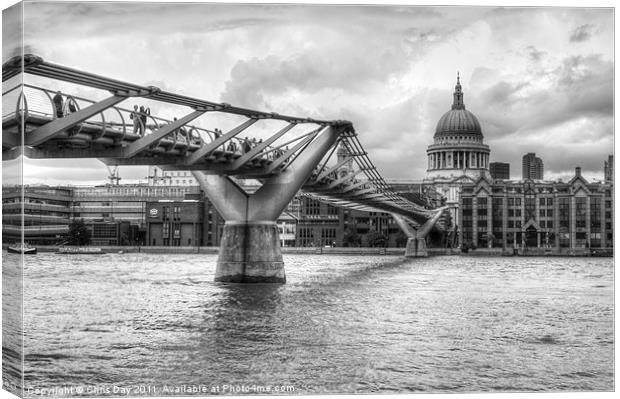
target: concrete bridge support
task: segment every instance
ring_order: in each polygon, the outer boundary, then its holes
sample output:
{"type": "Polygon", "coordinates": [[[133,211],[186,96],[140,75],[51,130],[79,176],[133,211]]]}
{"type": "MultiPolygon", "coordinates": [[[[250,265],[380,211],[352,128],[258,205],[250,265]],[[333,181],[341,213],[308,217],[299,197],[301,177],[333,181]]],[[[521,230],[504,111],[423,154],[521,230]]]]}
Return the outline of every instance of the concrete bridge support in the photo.
{"type": "Polygon", "coordinates": [[[286,279],[276,220],[311,174],[313,170],[327,152],[337,140],[342,127],[326,127],[296,158],[284,171],[265,181],[259,190],[252,194],[247,193],[231,179],[226,176],[208,174],[199,170],[192,172],[202,188],[225,221],[214,281],[234,283],[285,283],[286,279]]]}
{"type": "Polygon", "coordinates": [[[405,253],[405,257],[427,257],[428,253],[425,238],[439,219],[446,208],[440,208],[434,216],[426,221],[422,226],[397,214],[392,214],[394,219],[408,237],[405,253]]]}
{"type": "Polygon", "coordinates": [[[405,252],[405,257],[427,257],[428,255],[425,238],[410,237],[407,241],[405,252]]]}

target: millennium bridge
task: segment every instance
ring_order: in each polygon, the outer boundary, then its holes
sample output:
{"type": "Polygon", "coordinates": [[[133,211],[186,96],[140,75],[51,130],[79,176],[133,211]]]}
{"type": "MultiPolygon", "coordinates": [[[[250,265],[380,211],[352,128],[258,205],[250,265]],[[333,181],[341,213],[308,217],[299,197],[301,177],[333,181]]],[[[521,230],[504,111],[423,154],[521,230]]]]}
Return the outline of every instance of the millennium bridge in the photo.
{"type": "Polygon", "coordinates": [[[225,222],[214,280],[224,282],[286,282],[276,220],[298,191],[339,207],[391,214],[408,238],[405,257],[427,256],[425,238],[432,229],[446,229],[439,221],[446,208],[430,209],[396,194],[379,173],[359,141],[352,123],[344,120],[319,120],[258,111],[167,92],[156,87],[133,84],[45,61],[39,56],[28,54],[10,59],[2,67],[3,93],[2,160],[11,160],[21,156],[33,159],[51,159],[97,158],[107,165],[156,165],[164,170],[190,170],[225,222]],[[140,110],[120,107],[120,103],[139,99],[158,104],[179,107],[185,114],[177,118],[165,119],[140,110]],[[191,122],[217,113],[221,117],[233,118],[239,124],[228,130],[208,129],[191,122]],[[248,193],[236,182],[237,178],[258,180],[262,185],[256,192],[248,193]],[[60,82],[73,88],[73,93],[54,90],[60,82]],[[77,93],[98,93],[87,99],[77,93]]]}

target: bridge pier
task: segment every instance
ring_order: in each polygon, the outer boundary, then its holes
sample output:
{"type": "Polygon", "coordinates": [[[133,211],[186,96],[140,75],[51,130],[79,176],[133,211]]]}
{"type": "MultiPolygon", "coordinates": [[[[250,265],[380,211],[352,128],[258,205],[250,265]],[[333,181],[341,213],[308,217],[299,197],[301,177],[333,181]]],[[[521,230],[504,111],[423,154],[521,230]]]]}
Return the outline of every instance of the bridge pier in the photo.
{"type": "Polygon", "coordinates": [[[227,221],[224,226],[215,276],[215,282],[244,283],[285,283],[286,279],[279,238],[279,233],[276,223],[272,221],[245,222],[227,221]]]}
{"type": "Polygon", "coordinates": [[[410,237],[407,241],[405,252],[405,257],[427,257],[428,253],[426,245],[426,242],[424,238],[410,237]]]}
{"type": "Polygon", "coordinates": [[[439,219],[446,208],[445,207],[439,209],[433,217],[429,219],[422,225],[420,225],[401,215],[392,213],[392,216],[399,226],[407,236],[408,238],[405,251],[405,257],[427,257],[428,253],[425,238],[439,219]]]}
{"type": "Polygon", "coordinates": [[[327,152],[334,144],[339,136],[343,127],[334,127],[328,126],[303,150],[287,168],[272,177],[265,180],[260,188],[253,194],[248,193],[228,176],[209,174],[199,171],[192,172],[201,187],[225,221],[214,281],[236,283],[285,283],[286,279],[280,245],[279,232],[276,223],[277,219],[301,187],[311,175],[313,170],[327,152]]]}

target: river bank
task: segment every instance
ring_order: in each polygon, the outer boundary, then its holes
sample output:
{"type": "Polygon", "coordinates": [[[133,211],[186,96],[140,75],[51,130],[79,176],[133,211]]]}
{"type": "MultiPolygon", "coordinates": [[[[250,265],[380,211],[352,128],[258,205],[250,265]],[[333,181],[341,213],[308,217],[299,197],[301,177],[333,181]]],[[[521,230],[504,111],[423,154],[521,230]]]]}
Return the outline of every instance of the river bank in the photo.
{"type": "MultiPolygon", "coordinates": [[[[480,248],[463,253],[459,248],[427,248],[428,256],[480,256],[485,257],[492,256],[572,256],[583,257],[594,256],[613,257],[613,248],[584,249],[552,248],[528,248],[522,249],[480,248]]],[[[335,247],[282,247],[282,254],[342,255],[374,256],[378,255],[397,256],[404,256],[405,248],[335,247]]],[[[218,254],[220,247],[181,247],[159,246],[99,246],[104,253],[138,253],[161,254],[218,254]]],[[[57,252],[60,247],[54,246],[37,246],[38,252],[57,252]]],[[[6,250],[8,245],[3,244],[2,248],[6,250]]],[[[67,246],[66,248],[76,248],[67,246]]]]}

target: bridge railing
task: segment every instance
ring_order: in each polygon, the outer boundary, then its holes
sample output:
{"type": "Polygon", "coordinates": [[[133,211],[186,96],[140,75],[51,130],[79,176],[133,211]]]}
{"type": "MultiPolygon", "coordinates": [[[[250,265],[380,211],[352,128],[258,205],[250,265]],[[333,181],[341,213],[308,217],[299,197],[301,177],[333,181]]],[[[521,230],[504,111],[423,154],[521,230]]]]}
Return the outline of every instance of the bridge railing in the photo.
{"type": "MultiPolygon", "coordinates": [[[[73,113],[97,102],[80,96],[62,92],[63,104],[62,109],[58,110],[53,100],[56,91],[28,84],[19,84],[3,92],[3,120],[13,117],[19,119],[23,116],[27,118],[31,116],[36,116],[52,120],[73,113]]],[[[173,122],[172,120],[147,113],[137,113],[144,117],[133,120],[134,110],[117,106],[113,106],[87,119],[72,132],[73,135],[79,134],[84,126],[88,125],[98,127],[101,131],[99,138],[116,132],[117,142],[125,139],[134,140],[152,134],[158,129],[173,122]]],[[[185,125],[161,140],[167,139],[173,141],[175,145],[179,143],[202,146],[215,140],[222,132],[215,129],[211,130],[194,125],[185,125]]],[[[221,145],[217,149],[243,155],[245,146],[243,138],[235,137],[221,145]]],[[[278,146],[270,145],[259,155],[271,160],[279,150],[278,146]]],[[[253,147],[254,142],[248,144],[253,147]]]]}

